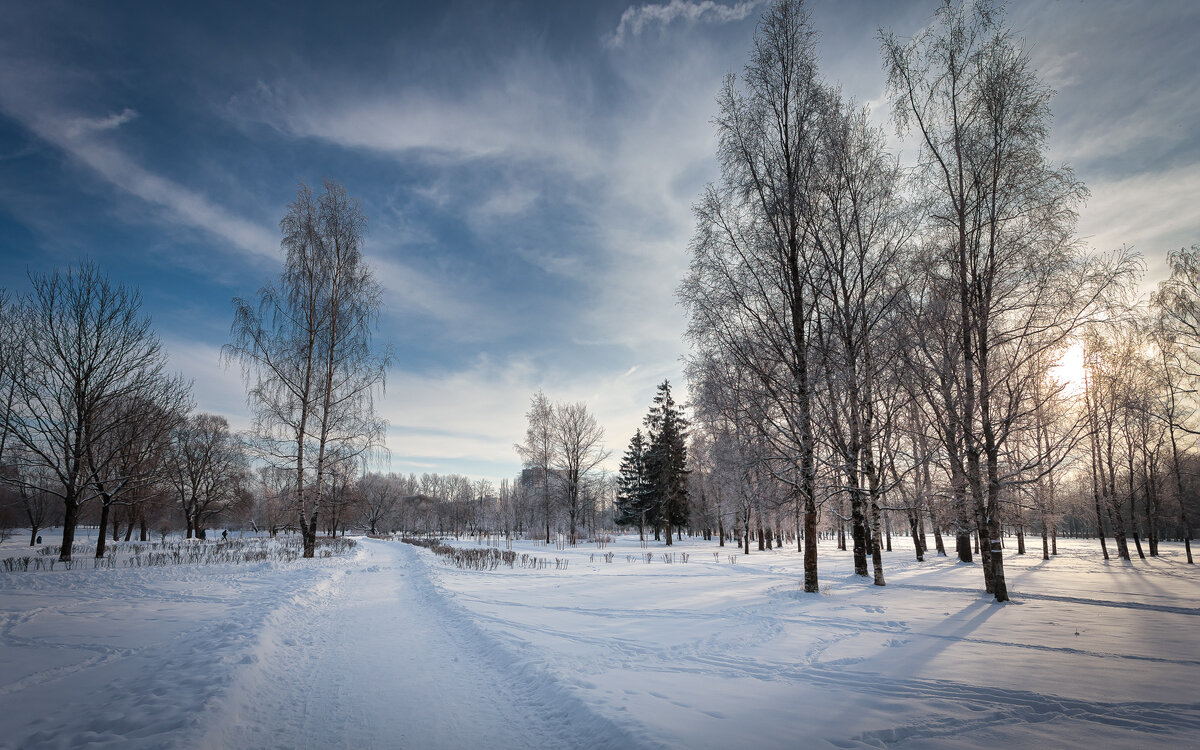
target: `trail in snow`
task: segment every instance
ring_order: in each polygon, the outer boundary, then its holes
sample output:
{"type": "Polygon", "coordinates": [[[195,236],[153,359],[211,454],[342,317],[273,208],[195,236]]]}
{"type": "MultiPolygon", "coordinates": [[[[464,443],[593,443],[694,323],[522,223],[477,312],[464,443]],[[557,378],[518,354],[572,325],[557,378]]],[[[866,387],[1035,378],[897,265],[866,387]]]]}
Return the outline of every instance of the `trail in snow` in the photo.
{"type": "Polygon", "coordinates": [[[630,748],[648,743],[595,713],[542,673],[522,667],[523,659],[473,625],[456,606],[434,588],[416,550],[408,545],[365,540],[353,567],[335,572],[272,613],[229,687],[202,718],[203,732],[183,746],[277,748],[463,748],[467,747],[630,748]]]}
{"type": "MultiPolygon", "coordinates": [[[[980,749],[1004,745],[1071,748],[1193,746],[1200,731],[1200,653],[1194,636],[1200,590],[1196,567],[1183,564],[1181,545],[1165,544],[1163,557],[1131,565],[1101,563],[1094,543],[1060,539],[1060,556],[1047,563],[1032,557],[1007,560],[1015,601],[1000,606],[980,590],[979,568],[938,557],[919,564],[900,545],[888,556],[889,587],[876,587],[853,576],[849,553],[825,550],[821,595],[801,594],[802,557],[791,550],[732,556],[698,539],[679,544],[692,562],[646,564],[636,538],[616,539],[612,557],[585,546],[552,552],[571,565],[544,569],[457,570],[425,549],[364,539],[352,556],[286,563],[0,573],[0,750],[198,748],[516,748],[726,748],[751,742],[758,747],[980,749]]],[[[527,540],[514,549],[543,557],[548,548],[527,540]]],[[[477,547],[476,539],[449,543],[477,547]]]]}

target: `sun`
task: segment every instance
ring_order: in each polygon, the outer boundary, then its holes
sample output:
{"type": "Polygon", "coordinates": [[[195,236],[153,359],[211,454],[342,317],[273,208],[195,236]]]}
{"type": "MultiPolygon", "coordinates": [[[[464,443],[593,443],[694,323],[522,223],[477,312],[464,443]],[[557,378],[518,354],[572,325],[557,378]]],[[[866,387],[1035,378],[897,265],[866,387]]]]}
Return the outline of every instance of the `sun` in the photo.
{"type": "Polygon", "coordinates": [[[1062,394],[1067,397],[1073,397],[1082,393],[1085,387],[1084,350],[1082,344],[1075,342],[1065,349],[1055,364],[1050,367],[1049,375],[1052,379],[1063,387],[1062,394]]]}

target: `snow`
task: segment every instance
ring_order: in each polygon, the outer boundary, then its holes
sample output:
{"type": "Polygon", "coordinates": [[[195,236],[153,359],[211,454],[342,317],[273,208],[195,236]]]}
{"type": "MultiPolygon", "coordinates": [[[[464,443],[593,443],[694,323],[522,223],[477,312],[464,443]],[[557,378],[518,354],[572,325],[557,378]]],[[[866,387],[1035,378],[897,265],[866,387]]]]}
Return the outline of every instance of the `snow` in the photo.
{"type": "MultiPolygon", "coordinates": [[[[827,544],[821,553],[822,594],[801,593],[802,561],[793,549],[742,554],[698,540],[675,545],[675,563],[662,562],[663,547],[623,537],[604,550],[516,542],[513,549],[550,560],[543,569],[459,570],[427,549],[365,538],[348,555],[308,561],[0,572],[0,748],[266,748],[655,747],[978,748],[1004,743],[1071,748],[1200,746],[1199,580],[1177,544],[1165,544],[1159,560],[1103,563],[1095,540],[1060,540],[1058,558],[1042,562],[1037,545],[1025,557],[1007,556],[1012,603],[999,605],[982,592],[979,568],[938,557],[916,564],[904,538],[885,557],[887,588],[853,577],[850,557],[827,544]]],[[[17,536],[0,555],[25,554],[17,536]]]]}

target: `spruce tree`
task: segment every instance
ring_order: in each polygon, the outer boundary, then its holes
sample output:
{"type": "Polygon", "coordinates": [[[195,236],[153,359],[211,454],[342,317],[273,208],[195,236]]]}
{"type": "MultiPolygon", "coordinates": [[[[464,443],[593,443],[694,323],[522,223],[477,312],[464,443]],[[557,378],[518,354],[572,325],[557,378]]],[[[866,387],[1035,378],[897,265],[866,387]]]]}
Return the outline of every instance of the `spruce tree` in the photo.
{"type": "Polygon", "coordinates": [[[650,483],[646,465],[648,447],[639,428],[629,443],[629,447],[623,456],[618,473],[618,495],[616,501],[617,510],[616,523],[624,526],[637,525],[639,530],[639,538],[645,540],[644,532],[646,523],[656,524],[650,483]]]}
{"type": "Polygon", "coordinates": [[[672,397],[669,382],[665,380],[658,388],[653,404],[644,422],[649,434],[649,444],[646,454],[646,468],[650,486],[650,496],[658,523],[665,527],[667,545],[672,545],[672,530],[679,530],[688,523],[688,512],[686,431],[689,425],[672,397]]]}

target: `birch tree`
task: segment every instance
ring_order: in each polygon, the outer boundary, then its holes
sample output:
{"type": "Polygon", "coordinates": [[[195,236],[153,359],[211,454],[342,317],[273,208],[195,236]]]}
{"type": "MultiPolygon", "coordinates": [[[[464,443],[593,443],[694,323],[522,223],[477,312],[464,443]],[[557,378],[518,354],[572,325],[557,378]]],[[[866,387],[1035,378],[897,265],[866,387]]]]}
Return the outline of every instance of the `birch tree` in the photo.
{"type": "Polygon", "coordinates": [[[235,299],[231,342],[222,351],[226,361],[239,361],[248,387],[247,401],[255,415],[254,439],[261,458],[275,466],[291,466],[294,476],[290,496],[303,540],[303,556],[314,557],[318,522],[330,499],[327,477],[333,463],[354,459],[380,444],[387,424],[374,413],[374,396],[383,389],[389,354],[375,350],[372,341],[382,302],[382,290],[363,258],[362,247],[367,220],[359,205],[340,184],[327,180],[319,198],[303,183],[280,224],[285,261],[278,284],[260,288],[256,300],[235,299]]]}
{"type": "Polygon", "coordinates": [[[773,402],[768,435],[778,456],[787,456],[791,466],[778,468],[798,506],[803,507],[805,592],[818,592],[813,403],[812,329],[816,303],[808,270],[812,257],[810,199],[821,117],[829,101],[829,91],[817,80],[814,30],[801,1],[781,0],[766,11],[757,29],[751,55],[741,80],[729,75],[719,95],[717,115],[719,182],[709,186],[695,207],[698,227],[692,241],[690,270],[678,293],[690,316],[688,338],[702,357],[706,352],[735,361],[737,367],[751,373],[773,402]]]}
{"type": "Polygon", "coordinates": [[[604,431],[583,402],[560,404],[554,409],[552,423],[553,452],[564,483],[566,508],[569,525],[569,537],[573,545],[577,540],[577,525],[580,520],[583,509],[581,502],[583,493],[601,465],[611,455],[603,446],[604,431]]]}
{"type": "Polygon", "coordinates": [[[537,487],[543,513],[545,537],[547,545],[551,542],[552,494],[552,476],[555,440],[554,407],[543,391],[540,390],[532,397],[530,407],[526,414],[527,423],[526,442],[514,446],[533,482],[537,487]]]}
{"type": "Polygon", "coordinates": [[[965,482],[980,536],[985,587],[999,602],[1008,600],[1001,539],[1005,485],[1002,468],[1011,431],[1030,406],[1026,363],[1056,349],[1094,313],[1105,290],[1132,271],[1131,259],[1122,252],[1102,263],[1083,256],[1074,237],[1076,209],[1087,193],[1068,168],[1045,159],[1052,91],[1041,82],[1027,54],[1004,24],[1002,8],[987,1],[968,3],[943,0],[934,23],[907,42],[888,32],[881,36],[894,116],[900,133],[912,133],[922,145],[916,175],[926,205],[927,231],[938,252],[928,255],[941,267],[937,274],[948,282],[955,341],[952,416],[961,445],[965,482]]]}

